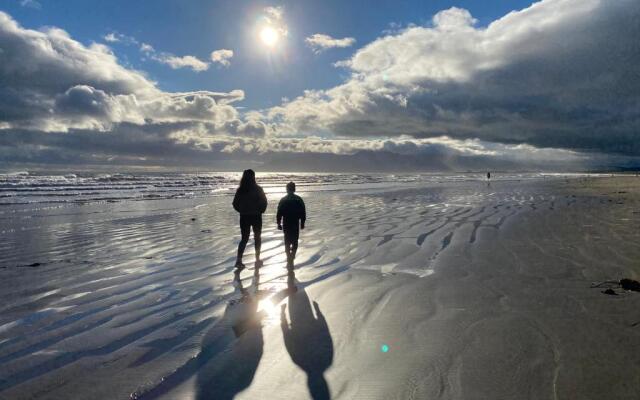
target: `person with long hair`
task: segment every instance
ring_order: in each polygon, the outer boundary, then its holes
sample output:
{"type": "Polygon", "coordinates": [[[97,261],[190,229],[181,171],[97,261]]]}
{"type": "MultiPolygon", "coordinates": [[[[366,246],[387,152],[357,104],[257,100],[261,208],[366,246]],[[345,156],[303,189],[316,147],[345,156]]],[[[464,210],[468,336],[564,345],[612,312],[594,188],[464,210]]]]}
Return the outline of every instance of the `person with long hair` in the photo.
{"type": "Polygon", "coordinates": [[[243,270],[245,266],[242,262],[242,257],[250,236],[250,231],[253,230],[255,251],[256,268],[260,267],[262,263],[260,258],[262,219],[262,214],[266,211],[267,205],[267,199],[263,189],[257,183],[255,177],[255,172],[250,169],[246,169],[243,173],[238,189],[236,191],[232,205],[235,210],[240,214],[240,221],[241,239],[238,248],[235,268],[239,271],[243,270]]]}

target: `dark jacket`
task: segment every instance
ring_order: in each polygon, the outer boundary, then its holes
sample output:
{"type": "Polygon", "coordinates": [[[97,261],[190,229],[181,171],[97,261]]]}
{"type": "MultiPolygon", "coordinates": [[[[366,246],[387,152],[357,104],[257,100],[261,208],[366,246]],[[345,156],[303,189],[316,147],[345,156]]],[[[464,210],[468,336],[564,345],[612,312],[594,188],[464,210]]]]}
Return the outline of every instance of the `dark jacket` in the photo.
{"type": "Polygon", "coordinates": [[[301,197],[294,194],[288,194],[280,200],[277,212],[277,222],[279,225],[284,218],[284,225],[288,227],[298,227],[298,220],[303,225],[304,225],[306,218],[305,204],[301,197]]]}
{"type": "Polygon", "coordinates": [[[235,194],[233,202],[233,208],[242,215],[260,215],[266,211],[267,205],[267,198],[262,188],[258,184],[256,186],[247,190],[242,192],[238,189],[235,194]]]}

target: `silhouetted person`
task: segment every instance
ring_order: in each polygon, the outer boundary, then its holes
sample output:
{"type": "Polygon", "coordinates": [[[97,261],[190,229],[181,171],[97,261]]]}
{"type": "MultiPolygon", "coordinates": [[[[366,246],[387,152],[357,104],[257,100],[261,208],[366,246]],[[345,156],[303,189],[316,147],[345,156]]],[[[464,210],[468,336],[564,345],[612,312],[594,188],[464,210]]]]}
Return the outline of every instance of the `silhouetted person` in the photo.
{"type": "Polygon", "coordinates": [[[278,229],[283,230],[284,236],[285,252],[287,256],[287,268],[293,268],[293,264],[298,247],[299,231],[305,227],[306,215],[305,204],[301,197],[294,194],[296,187],[294,182],[290,182],[286,185],[287,195],[280,200],[277,212],[277,221],[278,229]]]}
{"type": "Polygon", "coordinates": [[[487,175],[487,180],[490,180],[491,178],[491,173],[489,172],[488,171],[486,177],[487,175]]]}
{"type": "Polygon", "coordinates": [[[253,230],[256,262],[256,269],[261,266],[260,254],[261,244],[262,215],[265,211],[267,207],[267,200],[263,189],[256,183],[255,176],[255,171],[248,169],[243,172],[241,180],[233,201],[233,206],[236,211],[240,213],[240,220],[241,240],[238,246],[237,257],[235,267],[240,271],[246,267],[242,262],[242,257],[248,241],[251,229],[253,230]]]}

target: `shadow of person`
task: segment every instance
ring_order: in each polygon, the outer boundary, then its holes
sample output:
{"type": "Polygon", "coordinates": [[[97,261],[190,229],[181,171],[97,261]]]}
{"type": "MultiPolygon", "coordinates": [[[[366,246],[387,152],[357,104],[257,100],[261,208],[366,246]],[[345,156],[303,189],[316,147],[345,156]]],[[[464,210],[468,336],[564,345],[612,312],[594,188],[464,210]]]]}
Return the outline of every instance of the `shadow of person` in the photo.
{"type": "Polygon", "coordinates": [[[293,362],[307,373],[307,384],[311,395],[314,400],[330,399],[330,391],[323,373],[332,365],[334,351],[332,338],[326,321],[318,305],[314,300],[313,305],[316,315],[314,316],[310,301],[305,291],[301,286],[294,290],[295,273],[291,269],[288,274],[289,294],[289,323],[286,316],[286,304],[281,307],[281,325],[285,346],[293,362]]]}
{"type": "Polygon", "coordinates": [[[229,351],[220,352],[199,369],[196,385],[196,399],[205,400],[214,399],[231,400],[239,393],[249,387],[253,379],[263,353],[264,344],[261,324],[262,314],[257,312],[259,299],[259,274],[255,274],[250,288],[244,288],[238,272],[234,277],[234,287],[240,298],[230,301],[225,310],[222,327],[224,331],[220,334],[220,329],[212,329],[203,341],[203,347],[221,348],[216,342],[224,343],[233,342],[229,351]],[[232,331],[235,338],[228,338],[232,331]],[[222,336],[227,336],[227,340],[221,340],[222,336]]]}
{"type": "MultiPolygon", "coordinates": [[[[264,342],[261,324],[265,311],[258,311],[258,304],[262,297],[272,292],[259,290],[260,277],[257,269],[250,287],[245,289],[238,271],[234,275],[233,283],[235,290],[232,300],[228,302],[223,316],[207,333],[203,339],[200,352],[170,374],[164,377],[162,381],[151,389],[136,393],[134,397],[140,399],[153,398],[183,398],[174,396],[170,397],[174,391],[197,375],[194,387],[194,397],[200,400],[217,399],[230,400],[251,385],[263,353],[264,342]]],[[[275,305],[297,291],[295,277],[291,270],[287,277],[287,287],[271,297],[270,301],[275,305]]]]}

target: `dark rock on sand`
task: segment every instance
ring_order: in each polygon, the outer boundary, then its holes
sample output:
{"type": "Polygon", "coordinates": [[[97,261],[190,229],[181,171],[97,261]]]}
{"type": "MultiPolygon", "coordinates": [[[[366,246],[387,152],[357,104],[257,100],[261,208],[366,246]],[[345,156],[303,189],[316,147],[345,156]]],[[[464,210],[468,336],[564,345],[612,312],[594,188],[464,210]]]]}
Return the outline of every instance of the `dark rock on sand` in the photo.
{"type": "Polygon", "coordinates": [[[44,263],[36,262],[34,262],[34,263],[22,265],[20,265],[16,266],[20,268],[23,267],[38,267],[45,264],[44,263]]]}

